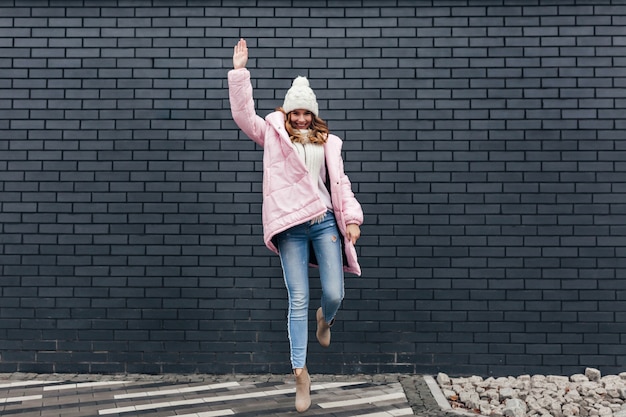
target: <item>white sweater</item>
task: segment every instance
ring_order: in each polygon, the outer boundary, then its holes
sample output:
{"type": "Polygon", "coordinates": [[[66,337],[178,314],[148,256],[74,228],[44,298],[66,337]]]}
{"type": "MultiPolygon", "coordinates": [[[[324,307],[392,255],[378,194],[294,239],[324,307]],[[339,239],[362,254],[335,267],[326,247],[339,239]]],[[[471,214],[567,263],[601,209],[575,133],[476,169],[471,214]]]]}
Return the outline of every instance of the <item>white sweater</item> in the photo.
{"type": "Polygon", "coordinates": [[[324,146],[311,143],[304,144],[293,142],[292,144],[296,152],[304,163],[313,180],[317,182],[318,195],[329,209],[332,209],[332,204],[330,194],[326,187],[324,179],[326,175],[324,152],[324,146]]]}

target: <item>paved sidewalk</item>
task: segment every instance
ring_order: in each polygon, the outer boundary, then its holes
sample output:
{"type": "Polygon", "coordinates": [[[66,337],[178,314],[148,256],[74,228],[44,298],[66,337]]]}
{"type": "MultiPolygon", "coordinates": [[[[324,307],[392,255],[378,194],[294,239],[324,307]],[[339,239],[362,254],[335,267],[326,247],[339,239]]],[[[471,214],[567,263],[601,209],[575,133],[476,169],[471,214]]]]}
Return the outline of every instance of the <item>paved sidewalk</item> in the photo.
{"type": "MultiPolygon", "coordinates": [[[[155,417],[212,417],[233,415],[246,417],[261,416],[300,416],[294,409],[295,386],[291,375],[118,375],[36,374],[14,373],[0,375],[0,415],[26,417],[148,416],[155,417]]],[[[312,375],[312,407],[303,416],[348,417],[385,417],[415,415],[426,417],[458,415],[441,409],[422,375],[381,374],[344,376],[334,375],[312,375]]]]}

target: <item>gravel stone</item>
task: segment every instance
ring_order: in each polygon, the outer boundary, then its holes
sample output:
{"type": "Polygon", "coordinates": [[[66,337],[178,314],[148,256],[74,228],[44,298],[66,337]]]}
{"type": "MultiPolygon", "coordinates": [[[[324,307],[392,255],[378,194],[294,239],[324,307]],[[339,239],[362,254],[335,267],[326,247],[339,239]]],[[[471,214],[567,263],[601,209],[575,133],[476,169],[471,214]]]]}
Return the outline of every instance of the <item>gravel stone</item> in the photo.
{"type": "Polygon", "coordinates": [[[550,375],[523,375],[516,377],[491,377],[484,379],[478,376],[453,378],[441,372],[437,377],[437,382],[452,408],[492,417],[626,417],[626,372],[615,375],[602,376],[599,370],[587,367],[584,374],[575,374],[570,376],[550,375]]]}

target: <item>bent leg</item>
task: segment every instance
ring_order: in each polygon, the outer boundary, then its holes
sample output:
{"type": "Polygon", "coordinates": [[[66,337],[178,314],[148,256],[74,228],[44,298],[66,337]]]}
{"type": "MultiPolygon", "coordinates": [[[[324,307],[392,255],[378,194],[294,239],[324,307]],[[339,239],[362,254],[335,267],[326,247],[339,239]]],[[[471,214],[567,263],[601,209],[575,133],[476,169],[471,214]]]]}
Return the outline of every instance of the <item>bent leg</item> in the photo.
{"type": "Polygon", "coordinates": [[[329,212],[323,222],[312,227],[312,240],[313,246],[319,265],[319,270],[322,289],[321,305],[324,319],[327,323],[331,323],[335,317],[344,297],[344,273],[343,273],[341,236],[339,232],[333,215],[329,212]]]}

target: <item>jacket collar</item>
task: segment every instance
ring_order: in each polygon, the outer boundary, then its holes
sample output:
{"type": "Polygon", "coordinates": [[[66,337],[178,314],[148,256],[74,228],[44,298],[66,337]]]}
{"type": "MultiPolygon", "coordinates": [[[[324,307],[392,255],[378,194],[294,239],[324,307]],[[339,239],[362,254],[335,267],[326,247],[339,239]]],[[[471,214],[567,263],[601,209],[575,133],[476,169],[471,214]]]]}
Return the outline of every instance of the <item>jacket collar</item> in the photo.
{"type": "Polygon", "coordinates": [[[266,120],[270,125],[277,133],[280,138],[285,142],[291,145],[291,141],[285,128],[285,122],[284,115],[281,111],[276,111],[266,116],[266,120]]]}
{"type": "Polygon", "coordinates": [[[284,117],[283,113],[279,111],[276,111],[266,116],[266,121],[281,135],[288,136],[285,128],[285,124],[284,117]]]}

